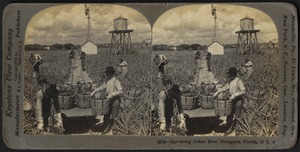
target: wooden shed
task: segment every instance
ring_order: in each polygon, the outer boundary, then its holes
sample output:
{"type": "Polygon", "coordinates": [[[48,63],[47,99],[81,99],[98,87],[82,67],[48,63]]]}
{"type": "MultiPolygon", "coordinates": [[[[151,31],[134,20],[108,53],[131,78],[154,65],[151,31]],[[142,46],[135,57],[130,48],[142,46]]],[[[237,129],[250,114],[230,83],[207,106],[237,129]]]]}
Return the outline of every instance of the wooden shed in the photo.
{"type": "Polygon", "coordinates": [[[215,41],[211,43],[208,47],[208,52],[209,52],[213,55],[223,55],[224,53],[224,49],[223,45],[218,42],[219,41],[215,41]]]}
{"type": "Polygon", "coordinates": [[[87,54],[97,54],[97,45],[90,41],[88,41],[84,43],[81,47],[81,51],[85,52],[87,54]]]}

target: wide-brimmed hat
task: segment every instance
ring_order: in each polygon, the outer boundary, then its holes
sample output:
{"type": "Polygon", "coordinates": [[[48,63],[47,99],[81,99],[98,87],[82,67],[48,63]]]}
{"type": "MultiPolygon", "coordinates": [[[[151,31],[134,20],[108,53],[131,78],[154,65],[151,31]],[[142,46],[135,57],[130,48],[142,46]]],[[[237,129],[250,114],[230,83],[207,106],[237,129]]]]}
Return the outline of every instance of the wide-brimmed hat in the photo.
{"type": "Polygon", "coordinates": [[[57,97],[59,93],[58,89],[57,88],[56,84],[50,84],[50,86],[49,87],[45,89],[45,93],[48,97],[53,98],[57,97]]]}
{"type": "Polygon", "coordinates": [[[174,98],[177,98],[181,97],[182,93],[182,92],[179,87],[179,85],[173,84],[175,85],[171,85],[173,86],[167,91],[168,95],[174,98]]]}
{"type": "Polygon", "coordinates": [[[226,73],[229,74],[231,76],[236,76],[238,72],[237,68],[235,67],[230,67],[228,72],[226,73]]]}
{"type": "Polygon", "coordinates": [[[104,72],[107,74],[114,74],[115,72],[114,68],[111,66],[108,67],[107,66],[104,72]]]}

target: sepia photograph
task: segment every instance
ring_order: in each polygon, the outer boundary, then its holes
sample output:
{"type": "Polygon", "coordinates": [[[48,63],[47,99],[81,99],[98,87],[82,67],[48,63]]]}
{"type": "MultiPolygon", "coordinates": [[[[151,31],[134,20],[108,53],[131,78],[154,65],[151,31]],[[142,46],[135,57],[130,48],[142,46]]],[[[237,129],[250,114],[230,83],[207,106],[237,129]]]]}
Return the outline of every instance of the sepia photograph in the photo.
{"type": "Polygon", "coordinates": [[[156,71],[156,78],[152,81],[155,87],[151,89],[157,95],[153,97],[156,107],[155,112],[158,117],[154,123],[160,126],[156,130],[157,135],[217,136],[233,136],[276,137],[278,133],[278,123],[279,65],[278,34],[275,25],[270,17],[262,11],[249,7],[223,4],[197,4],[177,7],[167,11],[158,18],[153,27],[153,34],[152,57],[157,66],[153,66],[152,70],[156,71]]]}
{"type": "Polygon", "coordinates": [[[48,8],[36,14],[30,21],[26,30],[25,43],[25,80],[24,125],[23,132],[28,135],[47,134],[106,135],[138,135],[145,136],[149,134],[150,118],[150,94],[150,84],[151,28],[146,18],[138,12],[130,8],[118,5],[100,4],[66,4],[48,8]]]}
{"type": "Polygon", "coordinates": [[[298,24],[297,7],[288,3],[119,3],[13,3],[6,6],[3,11],[2,44],[2,75],[3,93],[2,112],[2,137],[6,146],[12,149],[37,149],[41,150],[78,149],[97,149],[120,150],[126,149],[155,150],[200,150],[208,149],[212,150],[285,149],[292,148],[297,141],[298,127],[298,24]]]}

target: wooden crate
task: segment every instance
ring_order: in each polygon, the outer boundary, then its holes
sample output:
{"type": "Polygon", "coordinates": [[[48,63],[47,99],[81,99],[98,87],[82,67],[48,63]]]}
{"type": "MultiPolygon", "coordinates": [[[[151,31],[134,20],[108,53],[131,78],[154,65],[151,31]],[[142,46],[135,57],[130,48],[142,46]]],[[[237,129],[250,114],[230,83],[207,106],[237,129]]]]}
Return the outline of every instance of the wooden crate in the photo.
{"type": "Polygon", "coordinates": [[[255,100],[259,100],[263,98],[265,94],[265,91],[260,89],[254,89],[252,90],[248,90],[246,94],[249,99],[255,100]]]}

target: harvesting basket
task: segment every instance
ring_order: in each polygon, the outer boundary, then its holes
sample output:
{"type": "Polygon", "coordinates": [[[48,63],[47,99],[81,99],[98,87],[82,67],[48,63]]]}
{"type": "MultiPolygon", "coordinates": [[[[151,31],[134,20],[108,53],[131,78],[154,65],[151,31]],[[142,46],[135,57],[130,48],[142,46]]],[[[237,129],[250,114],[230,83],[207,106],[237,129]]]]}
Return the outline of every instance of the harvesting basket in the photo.
{"type": "Polygon", "coordinates": [[[260,89],[254,89],[252,90],[248,90],[247,93],[246,92],[248,98],[254,100],[259,100],[263,98],[265,94],[265,91],[260,89]]]}
{"type": "Polygon", "coordinates": [[[68,93],[61,93],[60,95],[59,93],[58,100],[60,109],[64,110],[66,109],[70,109],[74,107],[75,107],[74,101],[75,95],[76,94],[68,93]]]}
{"type": "Polygon", "coordinates": [[[182,106],[183,110],[189,110],[196,109],[198,105],[198,95],[196,94],[183,94],[181,97],[182,106]]]}
{"type": "Polygon", "coordinates": [[[91,108],[91,103],[90,98],[91,100],[90,94],[78,94],[77,97],[77,103],[78,107],[82,109],[86,109],[91,108]]]}
{"type": "Polygon", "coordinates": [[[91,107],[93,115],[103,115],[107,113],[109,108],[109,101],[107,99],[101,100],[103,99],[91,99],[91,107]]]}
{"type": "Polygon", "coordinates": [[[132,89],[130,90],[125,92],[124,94],[126,98],[130,100],[130,99],[133,100],[139,97],[140,96],[142,91],[139,89],[132,89]]]}
{"type": "Polygon", "coordinates": [[[102,99],[102,100],[106,99],[106,93],[102,91],[98,92],[96,92],[94,96],[94,99],[98,99],[96,100],[102,99]]]}
{"type": "Polygon", "coordinates": [[[230,100],[214,100],[214,107],[216,115],[221,116],[226,116],[230,114],[232,110],[232,101],[230,100]]]}
{"type": "Polygon", "coordinates": [[[214,103],[213,105],[214,99],[214,97],[212,96],[204,95],[200,95],[200,104],[203,109],[213,109],[214,107],[214,103]]]}

